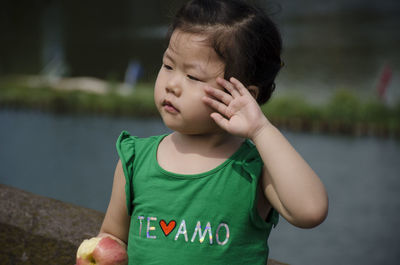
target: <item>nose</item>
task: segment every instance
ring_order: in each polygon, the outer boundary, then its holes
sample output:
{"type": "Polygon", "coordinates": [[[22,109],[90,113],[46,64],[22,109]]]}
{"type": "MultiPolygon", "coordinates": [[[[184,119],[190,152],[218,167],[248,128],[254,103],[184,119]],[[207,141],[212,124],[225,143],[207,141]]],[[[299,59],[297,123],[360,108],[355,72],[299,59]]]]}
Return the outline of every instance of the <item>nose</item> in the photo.
{"type": "Polygon", "coordinates": [[[182,82],[181,78],[176,74],[172,76],[168,79],[167,85],[166,83],[166,91],[175,95],[176,96],[180,96],[182,92],[181,82],[182,82]]]}

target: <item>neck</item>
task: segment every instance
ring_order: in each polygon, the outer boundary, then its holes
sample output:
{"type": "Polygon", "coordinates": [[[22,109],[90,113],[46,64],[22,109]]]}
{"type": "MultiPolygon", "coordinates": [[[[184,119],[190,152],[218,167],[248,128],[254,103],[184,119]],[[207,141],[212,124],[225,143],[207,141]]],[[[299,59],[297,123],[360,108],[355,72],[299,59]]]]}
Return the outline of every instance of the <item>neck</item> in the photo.
{"type": "Polygon", "coordinates": [[[174,132],[171,136],[171,140],[175,146],[183,152],[187,153],[191,153],[206,154],[210,152],[215,152],[215,150],[221,150],[224,154],[228,149],[236,150],[240,146],[243,141],[243,138],[237,137],[224,132],[211,134],[191,135],[183,134],[178,132],[174,132]]]}

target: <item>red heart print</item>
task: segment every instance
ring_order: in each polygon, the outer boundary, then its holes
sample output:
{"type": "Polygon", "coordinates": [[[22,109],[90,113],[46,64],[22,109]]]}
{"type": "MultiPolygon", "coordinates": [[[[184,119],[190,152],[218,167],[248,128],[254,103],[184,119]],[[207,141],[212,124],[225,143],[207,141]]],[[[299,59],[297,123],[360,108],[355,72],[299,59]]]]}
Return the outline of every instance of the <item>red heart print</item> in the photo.
{"type": "Polygon", "coordinates": [[[172,220],[167,224],[165,220],[161,220],[159,223],[166,237],[167,236],[174,230],[174,229],[176,225],[176,221],[172,220]]]}

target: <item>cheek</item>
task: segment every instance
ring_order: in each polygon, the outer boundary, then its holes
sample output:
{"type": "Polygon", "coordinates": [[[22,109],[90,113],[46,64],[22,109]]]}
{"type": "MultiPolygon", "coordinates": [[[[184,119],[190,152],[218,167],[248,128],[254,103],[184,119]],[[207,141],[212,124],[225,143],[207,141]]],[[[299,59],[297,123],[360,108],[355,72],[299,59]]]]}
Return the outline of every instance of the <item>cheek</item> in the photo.
{"type": "Polygon", "coordinates": [[[196,119],[205,120],[211,119],[210,115],[213,111],[213,109],[205,103],[202,99],[206,94],[203,89],[202,91],[196,92],[196,95],[190,100],[188,105],[191,110],[192,110],[192,114],[196,116],[198,118],[196,119]]]}
{"type": "Polygon", "coordinates": [[[187,104],[193,108],[196,108],[207,109],[208,106],[204,103],[202,99],[206,94],[203,87],[201,86],[192,86],[191,88],[190,86],[190,91],[187,93],[189,94],[187,104]]]}
{"type": "Polygon", "coordinates": [[[195,96],[201,101],[203,100],[201,100],[206,94],[206,93],[203,86],[197,86],[199,87],[195,87],[195,96]]]}
{"type": "Polygon", "coordinates": [[[165,82],[166,77],[165,76],[165,72],[163,67],[161,67],[157,75],[155,83],[157,84],[161,84],[165,82]]]}
{"type": "Polygon", "coordinates": [[[155,81],[155,87],[156,89],[158,85],[159,86],[162,81],[162,76],[161,72],[159,72],[155,81]]]}
{"type": "Polygon", "coordinates": [[[157,99],[159,99],[164,90],[163,89],[163,78],[161,74],[162,73],[159,73],[155,82],[154,89],[154,98],[157,102],[157,99]]]}

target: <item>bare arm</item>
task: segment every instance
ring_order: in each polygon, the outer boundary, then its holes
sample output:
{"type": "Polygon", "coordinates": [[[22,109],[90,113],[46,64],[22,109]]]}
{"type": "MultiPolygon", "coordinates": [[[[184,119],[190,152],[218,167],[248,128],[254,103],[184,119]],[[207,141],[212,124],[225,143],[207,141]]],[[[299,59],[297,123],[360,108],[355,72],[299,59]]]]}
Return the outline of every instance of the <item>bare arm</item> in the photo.
{"type": "Polygon", "coordinates": [[[270,124],[264,126],[252,140],[255,144],[265,165],[263,169],[262,182],[262,186],[266,197],[274,208],[289,222],[296,226],[304,228],[310,228],[320,224],[326,218],[328,207],[328,198],[324,187],[319,178],[306,162],[279,131],[279,130],[270,124]]]}
{"type": "Polygon", "coordinates": [[[130,217],[128,215],[126,206],[125,183],[126,183],[124,173],[122,167],[121,161],[118,161],[115,171],[112,192],[110,201],[100,231],[99,236],[110,236],[120,242],[126,245],[128,238],[128,234],[130,217]]]}
{"type": "MultiPolygon", "coordinates": [[[[250,92],[237,80],[231,77],[230,81],[222,79],[217,79],[218,83],[230,93],[227,93],[220,89],[206,87],[205,92],[210,96],[204,97],[204,102],[217,111],[210,115],[220,127],[232,134],[251,139],[255,144],[265,165],[263,170],[262,185],[265,196],[274,208],[287,220],[295,226],[306,228],[314,227],[322,222],[326,217],[328,209],[328,198],[324,187],[319,178],[299,154],[295,150],[281,133],[266,118],[250,92]]],[[[257,88],[253,87],[253,91],[257,92],[257,88]]]]}

